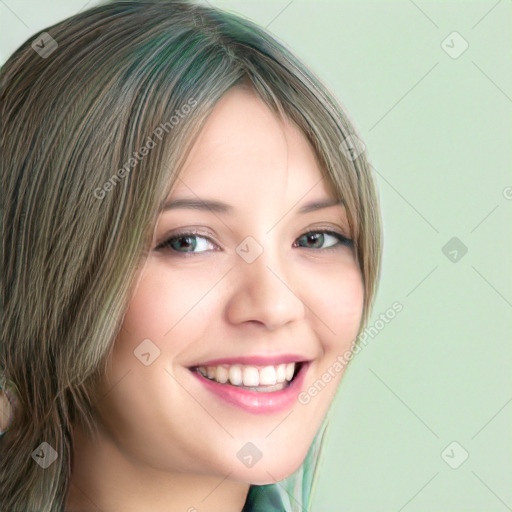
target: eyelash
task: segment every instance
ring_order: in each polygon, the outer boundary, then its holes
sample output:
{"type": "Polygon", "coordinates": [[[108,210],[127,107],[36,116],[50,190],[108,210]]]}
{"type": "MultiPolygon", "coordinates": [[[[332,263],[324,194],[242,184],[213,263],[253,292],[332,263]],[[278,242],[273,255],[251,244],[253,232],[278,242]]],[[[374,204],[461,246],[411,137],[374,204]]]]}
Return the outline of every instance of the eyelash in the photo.
{"type": "MultiPolygon", "coordinates": [[[[186,257],[190,257],[196,254],[201,254],[209,251],[202,251],[198,253],[194,252],[182,252],[175,250],[171,247],[171,243],[176,240],[181,238],[194,237],[205,238],[212,244],[216,245],[209,237],[193,229],[188,231],[174,234],[156,247],[156,250],[170,250],[178,256],[186,257]]],[[[338,243],[322,249],[318,249],[305,247],[305,249],[319,250],[326,251],[339,249],[342,246],[353,247],[353,240],[346,237],[340,233],[331,230],[323,229],[313,229],[305,232],[300,236],[299,236],[297,240],[306,236],[313,234],[326,234],[332,236],[338,240],[338,243]]]]}

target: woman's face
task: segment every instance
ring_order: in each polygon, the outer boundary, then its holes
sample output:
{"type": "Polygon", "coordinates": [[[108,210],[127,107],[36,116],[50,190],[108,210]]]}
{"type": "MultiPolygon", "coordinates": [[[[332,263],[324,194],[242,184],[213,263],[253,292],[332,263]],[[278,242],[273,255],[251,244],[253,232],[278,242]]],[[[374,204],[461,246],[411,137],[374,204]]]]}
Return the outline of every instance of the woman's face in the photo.
{"type": "Polygon", "coordinates": [[[107,433],[132,461],[161,470],[211,475],[262,485],[286,477],[299,467],[327,411],[343,373],[337,358],[350,348],[360,325],[363,303],[362,276],[351,244],[345,210],[340,204],[315,209],[310,205],[334,200],[306,137],[292,123],[280,121],[251,90],[238,87],[231,89],[216,106],[194,146],[156,227],[153,248],[141,271],[101,391],[96,410],[107,433]]]}

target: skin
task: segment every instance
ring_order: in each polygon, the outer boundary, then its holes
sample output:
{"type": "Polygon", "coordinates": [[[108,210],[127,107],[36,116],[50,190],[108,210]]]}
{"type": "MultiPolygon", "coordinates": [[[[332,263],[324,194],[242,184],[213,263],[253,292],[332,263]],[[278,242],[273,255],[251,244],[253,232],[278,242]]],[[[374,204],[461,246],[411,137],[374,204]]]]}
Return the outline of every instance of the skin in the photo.
{"type": "Polygon", "coordinates": [[[302,214],[296,212],[306,202],[334,198],[305,135],[293,124],[275,116],[249,88],[232,88],[218,103],[196,141],[170,198],[216,199],[234,207],[231,214],[176,208],[162,213],[155,230],[153,248],[141,270],[106,376],[97,391],[97,419],[100,437],[90,440],[76,427],[75,461],[66,510],[141,511],[240,512],[251,484],[269,484],[287,477],[300,466],[333,398],[343,373],[339,372],[307,406],[297,402],[285,412],[257,415],[228,404],[205,389],[188,368],[201,360],[250,355],[300,354],[311,361],[303,390],[315,383],[333,364],[338,355],[350,349],[359,329],[363,305],[363,287],[361,272],[352,247],[326,235],[323,242],[309,241],[302,236],[308,229],[329,229],[350,237],[344,206],[338,205],[302,214]],[[190,242],[182,251],[157,247],[179,231],[187,232],[191,227],[200,231],[195,249],[190,242]],[[235,252],[237,245],[250,235],[263,247],[263,253],[250,265],[235,252]],[[147,337],[160,349],[160,355],[147,367],[134,356],[134,350],[147,337]],[[235,455],[250,440],[262,453],[262,459],[249,469],[235,455]]]}

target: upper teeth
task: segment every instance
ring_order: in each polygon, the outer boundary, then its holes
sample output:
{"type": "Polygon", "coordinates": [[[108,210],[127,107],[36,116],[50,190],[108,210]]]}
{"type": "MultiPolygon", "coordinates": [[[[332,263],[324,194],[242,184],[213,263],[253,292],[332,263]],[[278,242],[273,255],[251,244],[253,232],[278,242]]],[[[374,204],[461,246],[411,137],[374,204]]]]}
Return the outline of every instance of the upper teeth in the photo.
{"type": "Polygon", "coordinates": [[[203,366],[199,366],[197,369],[201,374],[220,383],[225,383],[229,380],[232,385],[238,386],[242,385],[252,387],[268,385],[270,386],[292,380],[295,370],[295,363],[289,363],[287,364],[281,364],[274,366],[267,366],[259,368],[254,366],[239,365],[203,366]]]}

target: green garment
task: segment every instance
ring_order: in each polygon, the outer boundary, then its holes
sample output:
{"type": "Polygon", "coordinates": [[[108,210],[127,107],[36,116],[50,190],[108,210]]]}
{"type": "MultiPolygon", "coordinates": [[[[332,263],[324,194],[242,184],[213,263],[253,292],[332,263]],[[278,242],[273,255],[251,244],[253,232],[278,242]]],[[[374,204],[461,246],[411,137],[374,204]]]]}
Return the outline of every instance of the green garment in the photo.
{"type": "Polygon", "coordinates": [[[251,485],[250,487],[244,507],[242,512],[286,512],[281,496],[276,484],[270,484],[261,486],[251,485]]]}

